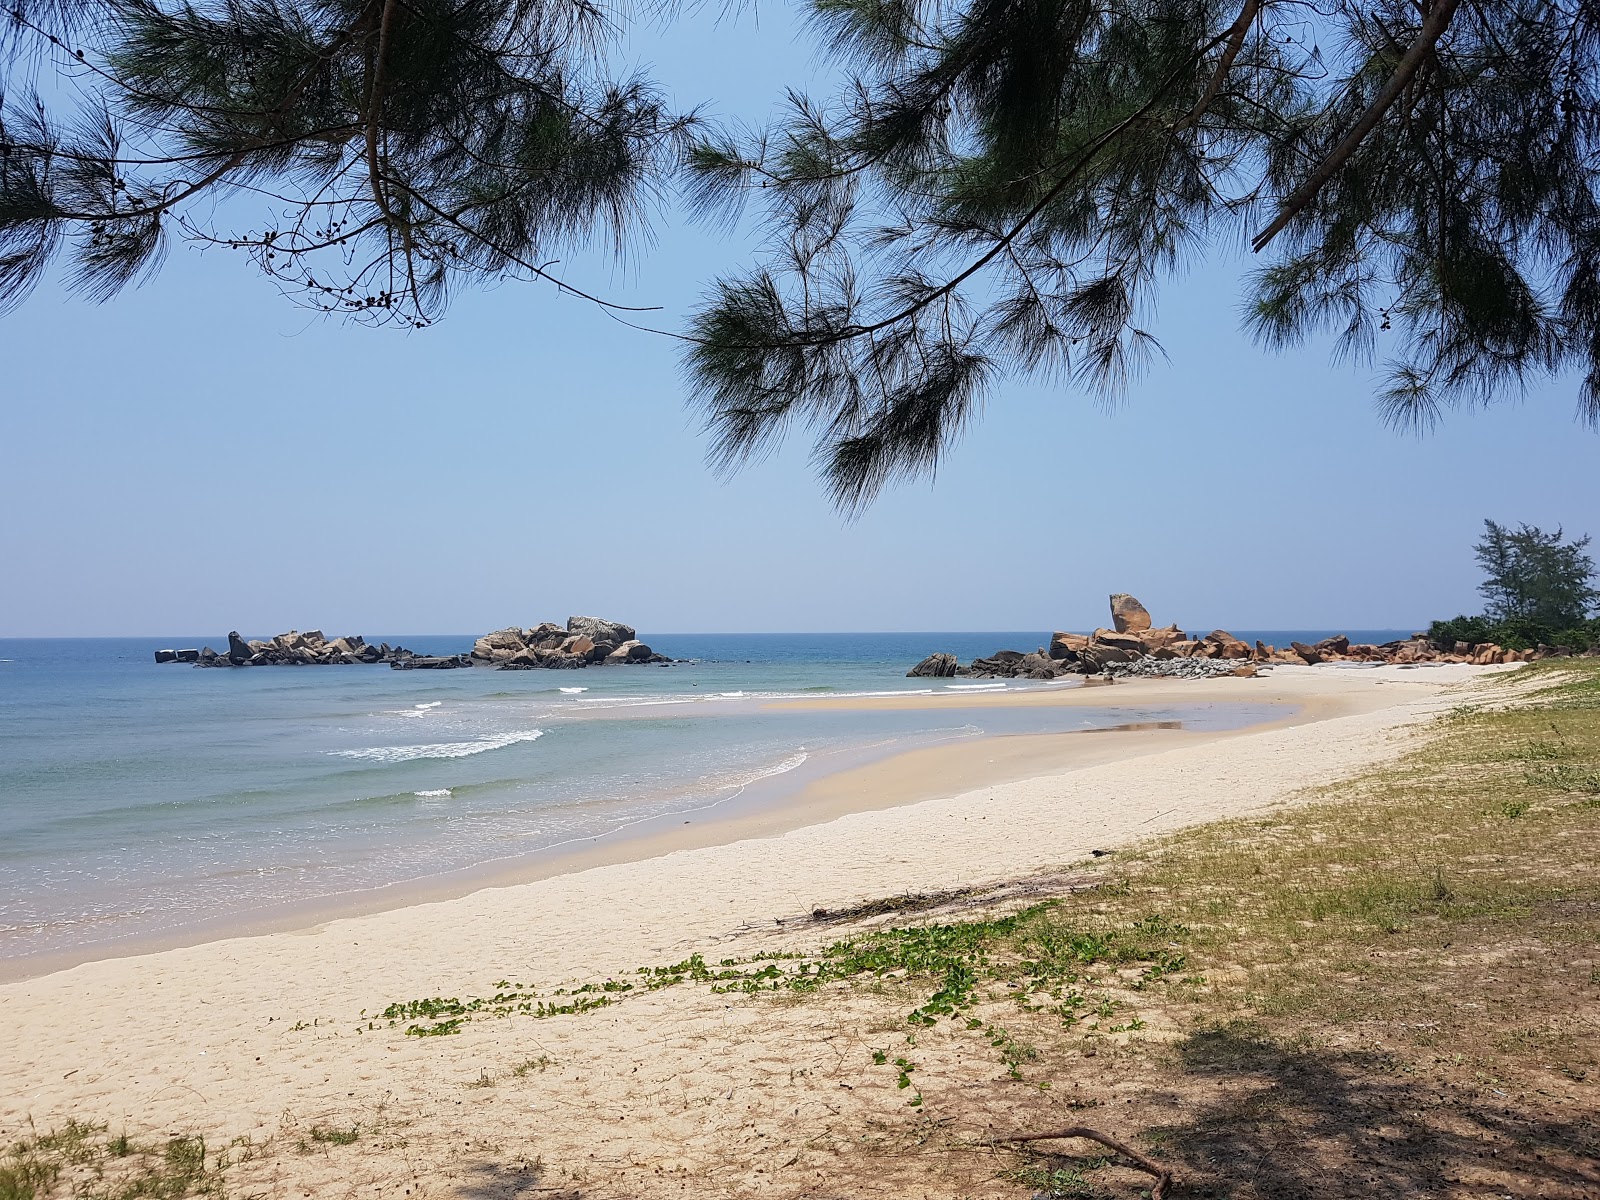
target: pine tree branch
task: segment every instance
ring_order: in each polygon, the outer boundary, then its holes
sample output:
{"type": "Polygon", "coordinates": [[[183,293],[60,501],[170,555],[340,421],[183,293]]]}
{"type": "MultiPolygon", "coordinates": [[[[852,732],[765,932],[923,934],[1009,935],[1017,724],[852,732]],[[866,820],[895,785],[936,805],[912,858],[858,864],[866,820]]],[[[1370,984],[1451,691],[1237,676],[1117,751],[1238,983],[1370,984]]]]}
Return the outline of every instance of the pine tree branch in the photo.
{"type": "Polygon", "coordinates": [[[1171,127],[1173,133],[1181,132],[1195,125],[1209,108],[1220,91],[1242,48],[1250,27],[1254,22],[1262,6],[1262,0],[1246,0],[1239,16],[1229,31],[1228,40],[1215,68],[1205,91],[1190,111],[1171,127]]]}
{"type": "Polygon", "coordinates": [[[377,47],[371,69],[371,79],[368,91],[367,114],[365,133],[366,154],[370,183],[377,206],[387,220],[393,224],[394,220],[382,181],[379,158],[379,137],[384,85],[385,62],[388,51],[394,13],[397,6],[397,0],[384,0],[380,23],[377,47]]]}
{"type": "Polygon", "coordinates": [[[1258,254],[1289,222],[1312,202],[1324,187],[1352,156],[1408,86],[1449,26],[1459,0],[1435,0],[1417,35],[1385,85],[1354,126],[1311,175],[1283,202],[1278,215],[1270,225],[1252,239],[1252,251],[1258,254]]]}

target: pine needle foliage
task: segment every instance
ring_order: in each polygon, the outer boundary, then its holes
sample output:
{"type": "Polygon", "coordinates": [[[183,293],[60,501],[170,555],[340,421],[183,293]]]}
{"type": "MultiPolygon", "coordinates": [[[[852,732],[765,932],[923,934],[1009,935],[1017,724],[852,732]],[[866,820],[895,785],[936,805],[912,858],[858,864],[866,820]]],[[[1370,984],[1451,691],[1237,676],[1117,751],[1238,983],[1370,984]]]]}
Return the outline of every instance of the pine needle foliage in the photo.
{"type": "Polygon", "coordinates": [[[768,451],[795,426],[808,431],[832,499],[854,511],[894,481],[931,474],[998,381],[1034,376],[1115,399],[1160,348],[1147,328],[1160,284],[1219,244],[1245,244],[1272,256],[1249,278],[1245,325],[1263,346],[1284,348],[1332,331],[1340,355],[1382,366],[1381,406],[1397,426],[1429,426],[1450,405],[1488,403],[1552,372],[1576,372],[1580,418],[1600,425],[1600,210],[1596,203],[1600,3],[1426,0],[1310,4],[1284,0],[810,0],[810,19],[845,80],[830,98],[791,94],[786,117],[770,128],[701,137],[690,154],[696,201],[703,211],[733,218],[754,198],[767,240],[752,268],[718,280],[692,318],[684,364],[719,465],[728,469],[768,451]]]}
{"type": "Polygon", "coordinates": [[[621,18],[596,0],[16,0],[0,39],[0,309],[22,300],[57,256],[66,255],[70,283],[99,300],[155,269],[173,236],[244,252],[288,293],[309,306],[378,323],[428,324],[442,311],[451,287],[517,276],[557,280],[551,269],[564,250],[601,244],[619,254],[641,231],[666,177],[681,157],[692,116],[671,114],[650,81],[609,75],[604,55],[621,18]],[[52,106],[15,84],[48,71],[52,106]]]}

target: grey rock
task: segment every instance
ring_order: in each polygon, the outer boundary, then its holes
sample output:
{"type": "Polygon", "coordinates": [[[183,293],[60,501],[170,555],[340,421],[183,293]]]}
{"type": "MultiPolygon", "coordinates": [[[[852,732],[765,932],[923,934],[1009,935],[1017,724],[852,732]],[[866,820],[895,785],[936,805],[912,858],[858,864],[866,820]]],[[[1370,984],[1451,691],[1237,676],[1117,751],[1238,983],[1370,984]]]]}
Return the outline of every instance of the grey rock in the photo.
{"type": "Polygon", "coordinates": [[[568,618],[565,631],[570,635],[583,635],[595,642],[608,642],[617,645],[637,639],[637,633],[635,629],[622,623],[591,616],[573,616],[568,618]]]}
{"type": "Polygon", "coordinates": [[[958,661],[954,655],[947,653],[935,653],[925,658],[906,673],[908,678],[948,678],[956,676],[959,666],[958,661]]]}

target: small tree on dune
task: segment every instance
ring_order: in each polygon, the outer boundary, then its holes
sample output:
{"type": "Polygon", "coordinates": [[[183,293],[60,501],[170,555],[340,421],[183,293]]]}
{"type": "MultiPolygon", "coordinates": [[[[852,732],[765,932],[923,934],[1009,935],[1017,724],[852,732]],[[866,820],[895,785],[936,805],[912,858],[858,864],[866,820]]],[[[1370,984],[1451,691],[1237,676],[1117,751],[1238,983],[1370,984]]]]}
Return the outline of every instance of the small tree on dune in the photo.
{"type": "Polygon", "coordinates": [[[1600,601],[1600,593],[1592,585],[1596,568],[1587,552],[1590,536],[1565,541],[1562,528],[1550,533],[1524,523],[1513,529],[1485,519],[1485,537],[1475,545],[1475,555],[1486,576],[1479,590],[1488,603],[1487,616],[1497,623],[1521,622],[1553,630],[1564,630],[1580,625],[1600,601]]]}

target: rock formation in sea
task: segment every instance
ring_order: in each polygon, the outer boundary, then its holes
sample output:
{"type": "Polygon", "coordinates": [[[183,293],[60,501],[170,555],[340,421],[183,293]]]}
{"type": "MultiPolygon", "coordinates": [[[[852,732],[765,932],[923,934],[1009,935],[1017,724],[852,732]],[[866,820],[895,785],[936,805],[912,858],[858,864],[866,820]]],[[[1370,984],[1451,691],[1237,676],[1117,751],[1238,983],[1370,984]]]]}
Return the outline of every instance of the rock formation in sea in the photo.
{"type": "Polygon", "coordinates": [[[236,630],[229,633],[227,651],[220,653],[207,646],[197,649],[165,649],[154,652],[156,663],[186,662],[205,667],[218,667],[387,664],[400,669],[444,669],[471,666],[468,656],[424,656],[402,647],[391,647],[388,643],[370,644],[357,634],[328,640],[320,630],[301,632],[291,630],[265,641],[244,639],[236,630]]]}
{"type": "Polygon", "coordinates": [[[1532,661],[1571,652],[1544,645],[1532,650],[1508,650],[1494,644],[1435,644],[1424,634],[1381,644],[1358,644],[1341,635],[1309,645],[1294,640],[1287,649],[1256,642],[1253,647],[1223,629],[1192,638],[1173,625],[1156,628],[1146,607],[1128,593],[1117,593],[1110,596],[1112,629],[1100,628],[1089,634],[1055,632],[1048,647],[1029,653],[1005,649],[962,666],[950,653],[932,654],[906,673],[913,678],[1024,678],[1044,680],[1070,675],[1136,676],[1254,676],[1260,667],[1348,662],[1408,664],[1431,663],[1471,663],[1481,665],[1532,661]]]}
{"type": "Polygon", "coordinates": [[[594,665],[633,665],[670,663],[671,659],[658,654],[637,638],[635,629],[627,625],[597,617],[572,616],[564,626],[548,622],[529,628],[508,627],[483,636],[477,640],[470,654],[472,661],[506,670],[549,669],[579,669],[594,665]]]}

